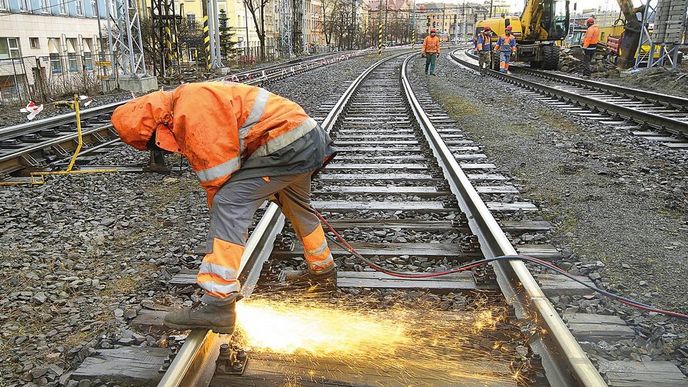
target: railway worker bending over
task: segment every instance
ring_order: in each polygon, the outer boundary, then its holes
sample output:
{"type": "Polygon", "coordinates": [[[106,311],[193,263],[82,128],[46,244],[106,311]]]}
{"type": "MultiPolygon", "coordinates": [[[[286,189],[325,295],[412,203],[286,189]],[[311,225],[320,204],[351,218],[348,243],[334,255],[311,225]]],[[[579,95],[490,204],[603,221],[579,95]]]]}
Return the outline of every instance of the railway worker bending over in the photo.
{"type": "Polygon", "coordinates": [[[476,49],[478,53],[479,57],[479,71],[483,74],[490,68],[491,64],[491,59],[492,45],[491,41],[492,33],[490,26],[485,26],[482,32],[477,35],[476,49]]]}
{"type": "Polygon", "coordinates": [[[509,65],[512,53],[516,53],[516,38],[512,34],[512,26],[510,25],[505,28],[505,35],[499,37],[497,44],[495,46],[495,51],[499,52],[500,62],[500,72],[510,74],[509,69],[509,65]]]}
{"type": "Polygon", "coordinates": [[[334,261],[318,218],[310,209],[311,175],[334,156],[329,135],[298,104],[260,88],[240,83],[186,83],[172,91],[157,91],[131,101],[116,109],[112,116],[113,125],[124,142],[139,150],[156,149],[179,153],[185,157],[206,191],[210,213],[210,227],[208,239],[208,252],[200,266],[197,282],[205,291],[200,305],[171,312],[165,318],[165,325],[177,329],[210,329],[218,333],[232,334],[235,324],[235,305],[239,297],[240,285],[237,278],[250,224],[256,210],[268,197],[276,202],[290,221],[304,247],[304,256],[309,268],[294,279],[312,285],[335,286],[336,277],[334,261]]]}
{"type": "Polygon", "coordinates": [[[426,36],[423,42],[422,50],[422,54],[426,59],[425,70],[425,74],[435,75],[436,60],[440,53],[440,38],[436,36],[436,32],[435,28],[430,30],[430,35],[426,36]]]}
{"type": "Polygon", "coordinates": [[[591,62],[594,55],[596,51],[596,47],[599,41],[600,37],[600,30],[598,26],[594,24],[595,22],[594,18],[591,17],[586,20],[586,24],[588,27],[584,36],[582,47],[584,51],[583,66],[583,76],[591,76],[591,62]]]}

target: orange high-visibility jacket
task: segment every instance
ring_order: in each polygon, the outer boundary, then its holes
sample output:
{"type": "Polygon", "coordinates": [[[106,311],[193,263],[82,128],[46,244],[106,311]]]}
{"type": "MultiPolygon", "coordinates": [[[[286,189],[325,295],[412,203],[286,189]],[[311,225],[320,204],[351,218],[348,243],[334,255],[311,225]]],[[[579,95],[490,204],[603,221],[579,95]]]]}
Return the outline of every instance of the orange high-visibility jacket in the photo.
{"type": "Polygon", "coordinates": [[[599,42],[600,36],[600,30],[598,26],[593,24],[587,29],[584,37],[582,47],[585,48],[594,47],[599,42]]]}
{"type": "Polygon", "coordinates": [[[422,51],[424,53],[440,53],[440,38],[437,36],[433,36],[429,35],[427,36],[426,36],[423,42],[422,51]]]}
{"type": "Polygon", "coordinates": [[[158,91],[133,100],[117,108],[112,116],[113,125],[124,142],[140,150],[146,150],[148,141],[154,133],[157,146],[168,151],[180,153],[186,157],[208,195],[209,206],[215,194],[234,172],[240,169],[243,161],[270,154],[291,144],[317,127],[316,121],[309,117],[298,104],[257,87],[236,83],[217,83],[185,84],[170,92],[158,91]]]}

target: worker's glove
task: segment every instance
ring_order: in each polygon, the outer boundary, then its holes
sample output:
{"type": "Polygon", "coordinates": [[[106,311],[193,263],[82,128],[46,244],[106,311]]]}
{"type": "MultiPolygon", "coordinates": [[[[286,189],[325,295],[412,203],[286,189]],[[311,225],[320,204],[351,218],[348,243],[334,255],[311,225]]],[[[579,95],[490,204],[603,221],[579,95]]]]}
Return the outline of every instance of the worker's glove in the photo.
{"type": "Polygon", "coordinates": [[[426,57],[426,54],[425,53],[421,53],[421,57],[424,58],[426,57]]]}

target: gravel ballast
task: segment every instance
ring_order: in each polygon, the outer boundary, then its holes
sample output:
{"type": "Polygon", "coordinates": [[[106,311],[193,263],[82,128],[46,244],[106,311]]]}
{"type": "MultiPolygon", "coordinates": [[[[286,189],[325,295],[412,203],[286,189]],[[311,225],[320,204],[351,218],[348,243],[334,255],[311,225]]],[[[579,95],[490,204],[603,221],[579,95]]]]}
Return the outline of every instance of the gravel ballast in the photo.
{"type": "MultiPolygon", "coordinates": [[[[69,372],[97,348],[111,348],[115,345],[159,346],[157,337],[136,334],[127,329],[127,323],[144,308],[153,308],[155,304],[168,305],[179,302],[164,291],[168,279],[188,263],[197,261],[197,252],[204,248],[208,224],[208,213],[205,194],[192,173],[187,170],[180,175],[161,176],[156,174],[107,174],[49,177],[46,185],[35,187],[5,187],[0,190],[0,270],[0,322],[3,326],[0,339],[0,385],[12,386],[33,383],[39,385],[67,383],[69,372]]],[[[317,69],[265,86],[270,90],[299,102],[312,115],[323,102],[334,102],[356,76],[380,58],[370,55],[317,69]]],[[[102,157],[103,163],[131,164],[145,162],[147,154],[121,145],[102,157]]]]}
{"type": "MultiPolygon", "coordinates": [[[[543,217],[556,225],[551,241],[563,251],[565,258],[559,262],[574,274],[589,275],[597,284],[643,302],[684,312],[688,311],[688,299],[684,290],[688,271],[688,223],[686,218],[688,183],[685,168],[688,152],[668,148],[634,136],[629,132],[603,126],[593,121],[560,111],[534,100],[519,88],[456,66],[443,56],[438,62],[437,77],[425,76],[420,58],[413,61],[412,72],[416,84],[429,87],[433,99],[439,102],[464,132],[479,144],[492,163],[513,178],[523,197],[537,203],[543,217]]],[[[688,373],[688,324],[679,320],[645,314],[602,300],[567,300],[554,300],[560,310],[568,308],[595,313],[618,314],[647,342],[607,343],[592,349],[611,357],[639,360],[662,359],[674,361],[684,373],[688,373]]]]}

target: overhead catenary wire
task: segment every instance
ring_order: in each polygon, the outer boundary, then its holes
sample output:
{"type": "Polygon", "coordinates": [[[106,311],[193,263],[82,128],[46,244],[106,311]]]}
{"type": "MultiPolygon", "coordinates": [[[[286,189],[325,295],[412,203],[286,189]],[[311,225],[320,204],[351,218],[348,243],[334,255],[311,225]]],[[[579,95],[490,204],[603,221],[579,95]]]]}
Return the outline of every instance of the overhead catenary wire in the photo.
{"type": "Polygon", "coordinates": [[[548,261],[525,255],[514,255],[500,256],[473,261],[452,269],[444,271],[427,273],[415,273],[401,272],[385,268],[366,258],[353,248],[329,223],[319,212],[311,207],[310,210],[314,212],[321,222],[333,233],[335,237],[328,235],[326,236],[336,244],[349,252],[374,270],[398,278],[413,279],[434,278],[467,271],[497,261],[505,261],[518,260],[533,263],[545,267],[574,281],[584,286],[601,295],[619,302],[625,305],[649,312],[656,313],[688,321],[688,314],[669,310],[646,304],[608,291],[582,281],[571,274],[548,261]]]}

